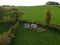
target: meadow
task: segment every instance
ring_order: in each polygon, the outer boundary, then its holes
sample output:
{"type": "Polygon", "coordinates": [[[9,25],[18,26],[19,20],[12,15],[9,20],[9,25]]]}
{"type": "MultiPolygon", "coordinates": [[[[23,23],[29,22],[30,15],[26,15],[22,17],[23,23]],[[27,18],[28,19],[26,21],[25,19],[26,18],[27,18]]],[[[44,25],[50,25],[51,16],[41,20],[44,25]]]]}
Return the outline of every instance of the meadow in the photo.
{"type": "Polygon", "coordinates": [[[60,8],[54,5],[53,6],[51,5],[46,5],[42,6],[38,6],[26,7],[22,6],[24,7],[17,7],[22,11],[24,11],[24,15],[21,17],[21,20],[30,20],[35,21],[44,22],[44,18],[46,14],[47,10],[50,10],[51,14],[51,24],[60,25],[60,20],[59,22],[60,16],[60,8]]]}

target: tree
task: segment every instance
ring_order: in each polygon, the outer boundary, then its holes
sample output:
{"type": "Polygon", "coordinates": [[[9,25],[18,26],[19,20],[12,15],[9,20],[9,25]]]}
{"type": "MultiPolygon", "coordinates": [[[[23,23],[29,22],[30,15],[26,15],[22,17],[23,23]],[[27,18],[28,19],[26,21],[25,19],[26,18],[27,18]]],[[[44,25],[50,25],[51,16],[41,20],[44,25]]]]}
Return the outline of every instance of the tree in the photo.
{"type": "Polygon", "coordinates": [[[0,22],[2,22],[2,19],[3,17],[6,13],[6,9],[4,7],[0,6],[0,22]]]}
{"type": "Polygon", "coordinates": [[[46,13],[44,20],[45,24],[48,26],[50,24],[51,18],[51,13],[49,9],[46,13]]]}
{"type": "Polygon", "coordinates": [[[16,22],[19,21],[19,16],[20,18],[23,14],[24,13],[20,12],[18,8],[14,7],[10,9],[11,17],[12,19],[13,17],[14,16],[16,20],[15,19],[16,22]],[[13,14],[13,15],[12,16],[12,14],[13,14]]]}

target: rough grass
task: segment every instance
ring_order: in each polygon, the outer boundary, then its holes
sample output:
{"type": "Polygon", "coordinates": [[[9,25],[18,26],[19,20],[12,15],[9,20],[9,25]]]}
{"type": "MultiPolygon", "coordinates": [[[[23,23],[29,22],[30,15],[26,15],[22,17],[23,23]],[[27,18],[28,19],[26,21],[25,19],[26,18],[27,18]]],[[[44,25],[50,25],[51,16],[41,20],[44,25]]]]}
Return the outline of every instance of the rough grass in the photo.
{"type": "Polygon", "coordinates": [[[49,30],[45,32],[39,33],[41,32],[37,32],[33,30],[28,29],[30,30],[26,30],[22,27],[24,26],[20,26],[20,27],[17,31],[16,37],[15,38],[12,43],[12,45],[60,45],[60,34],[59,34],[56,32],[49,30]]]}

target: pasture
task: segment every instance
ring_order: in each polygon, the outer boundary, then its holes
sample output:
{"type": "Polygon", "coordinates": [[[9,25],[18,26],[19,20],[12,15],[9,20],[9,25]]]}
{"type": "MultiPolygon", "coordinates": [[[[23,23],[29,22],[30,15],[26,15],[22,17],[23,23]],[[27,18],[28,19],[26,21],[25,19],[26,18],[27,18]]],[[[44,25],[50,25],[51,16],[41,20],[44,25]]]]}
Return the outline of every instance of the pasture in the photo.
{"type": "Polygon", "coordinates": [[[29,29],[28,30],[24,29],[24,28],[21,24],[18,30],[15,38],[13,39],[12,44],[13,45],[60,45],[60,41],[59,43],[60,39],[60,34],[51,30],[45,31],[47,32],[42,32],[42,33],[29,29]]]}
{"type": "MultiPolygon", "coordinates": [[[[24,12],[24,16],[23,14],[21,18],[18,19],[25,20],[30,20],[35,21],[44,22],[44,18],[46,14],[47,10],[50,10],[51,14],[51,24],[60,25],[60,20],[59,22],[60,16],[60,8],[55,5],[51,6],[53,5],[45,5],[41,6],[19,6],[15,7],[17,8],[22,12],[24,12]]],[[[5,15],[4,19],[8,20],[7,19],[9,20],[11,18],[8,16],[6,17],[5,15]]],[[[6,7],[5,8],[9,9],[13,7],[8,7],[10,6],[6,7]]]]}
{"type": "MultiPolygon", "coordinates": [[[[30,30],[26,30],[22,27],[24,26],[20,26],[20,27],[17,32],[16,36],[12,43],[12,45],[60,45],[59,40],[60,42],[60,34],[51,30],[49,30],[45,32],[42,33],[34,31],[35,30],[28,29],[30,30]]],[[[60,8],[59,8],[55,6],[48,5],[44,6],[40,6],[26,7],[22,6],[24,7],[18,7],[19,9],[25,12],[25,13],[21,18],[21,20],[27,20],[38,21],[43,22],[44,20],[44,16],[47,10],[50,9],[52,15],[51,24],[60,25],[60,20],[59,22],[60,17],[59,19],[60,15],[60,8]]]]}
{"type": "Polygon", "coordinates": [[[21,18],[21,20],[30,20],[35,21],[44,22],[44,16],[45,16],[48,9],[51,11],[51,24],[60,25],[60,20],[59,22],[60,16],[60,8],[58,8],[58,7],[54,5],[55,6],[49,5],[45,5],[43,6],[38,6],[26,7],[22,6],[24,7],[17,7],[22,11],[24,11],[24,14],[21,18]]]}
{"type": "MultiPolygon", "coordinates": [[[[60,33],[54,32],[56,31],[48,30],[46,31],[41,33],[33,30],[31,29],[27,29],[29,30],[24,29],[23,25],[21,24],[17,30],[17,32],[14,39],[13,40],[11,44],[12,45],[60,45],[60,33]]],[[[44,22],[44,16],[46,15],[46,11],[49,9],[51,12],[51,16],[52,14],[51,19],[51,24],[60,25],[60,19],[59,21],[60,17],[60,8],[59,8],[54,5],[55,6],[49,5],[46,5],[42,6],[36,6],[28,7],[30,6],[26,7],[24,6],[20,6],[16,7],[21,11],[25,13],[24,14],[21,18],[21,20],[30,20],[35,21],[44,22]]],[[[0,34],[1,34],[6,31],[10,28],[11,24],[0,24],[0,34]]],[[[8,18],[4,17],[5,18],[9,20],[9,16],[8,18]]],[[[8,7],[4,7],[10,9],[11,7],[10,8],[8,7]]],[[[20,19],[20,18],[19,17],[19,19],[20,19]]]]}

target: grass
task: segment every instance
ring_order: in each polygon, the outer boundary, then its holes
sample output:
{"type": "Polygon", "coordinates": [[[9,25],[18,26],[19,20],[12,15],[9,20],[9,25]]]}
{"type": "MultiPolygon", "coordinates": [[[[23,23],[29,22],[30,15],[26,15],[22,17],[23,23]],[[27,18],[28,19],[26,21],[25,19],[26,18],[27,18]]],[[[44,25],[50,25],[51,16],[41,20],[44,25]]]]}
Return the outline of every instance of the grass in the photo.
{"type": "Polygon", "coordinates": [[[45,16],[48,9],[51,11],[51,16],[52,14],[51,19],[51,24],[60,25],[60,20],[59,22],[60,16],[60,8],[58,8],[58,7],[54,5],[55,6],[49,5],[46,5],[42,6],[38,6],[26,7],[22,6],[24,7],[18,7],[20,10],[24,12],[24,14],[21,18],[21,20],[30,20],[37,21],[44,22],[44,16],[45,16]]]}
{"type": "Polygon", "coordinates": [[[1,34],[6,31],[10,28],[10,24],[0,24],[0,34],[1,34]]]}
{"type": "MultiPolygon", "coordinates": [[[[23,24],[22,26],[20,25],[19,29],[17,29],[16,37],[14,38],[11,45],[60,45],[60,33],[55,32],[50,30],[47,31],[42,33],[32,30],[29,29],[29,30],[24,29],[23,24]]],[[[22,12],[23,10],[24,14],[21,18],[21,20],[30,20],[43,22],[44,21],[44,17],[46,13],[47,10],[49,9],[51,11],[52,17],[51,24],[53,24],[60,25],[60,20],[59,22],[60,16],[60,8],[59,8],[55,6],[47,5],[43,5],[45,6],[38,6],[26,7],[22,6],[24,7],[16,7],[19,8],[22,12]]],[[[1,25],[0,30],[0,35],[3,31],[4,32],[5,29],[7,29],[8,25],[6,26],[1,25]]],[[[8,7],[7,6],[7,8],[8,8],[8,7]]]]}
{"type": "Polygon", "coordinates": [[[20,27],[17,32],[16,36],[12,43],[12,45],[60,45],[60,34],[59,34],[56,32],[49,30],[45,32],[39,33],[41,32],[37,32],[33,30],[28,29],[30,30],[25,30],[23,26],[20,26],[20,27]]]}
{"type": "MultiPolygon", "coordinates": [[[[30,20],[35,21],[44,22],[44,18],[48,9],[51,11],[51,16],[52,14],[51,19],[51,24],[60,25],[60,20],[59,22],[60,16],[60,8],[55,5],[51,6],[53,5],[45,5],[41,6],[17,6],[17,7],[20,11],[24,12],[24,14],[21,18],[21,20],[30,20]]],[[[5,8],[10,9],[12,7],[7,6],[9,7],[5,7],[5,8]]],[[[9,19],[9,18],[8,17],[8,19],[9,19]]]]}

